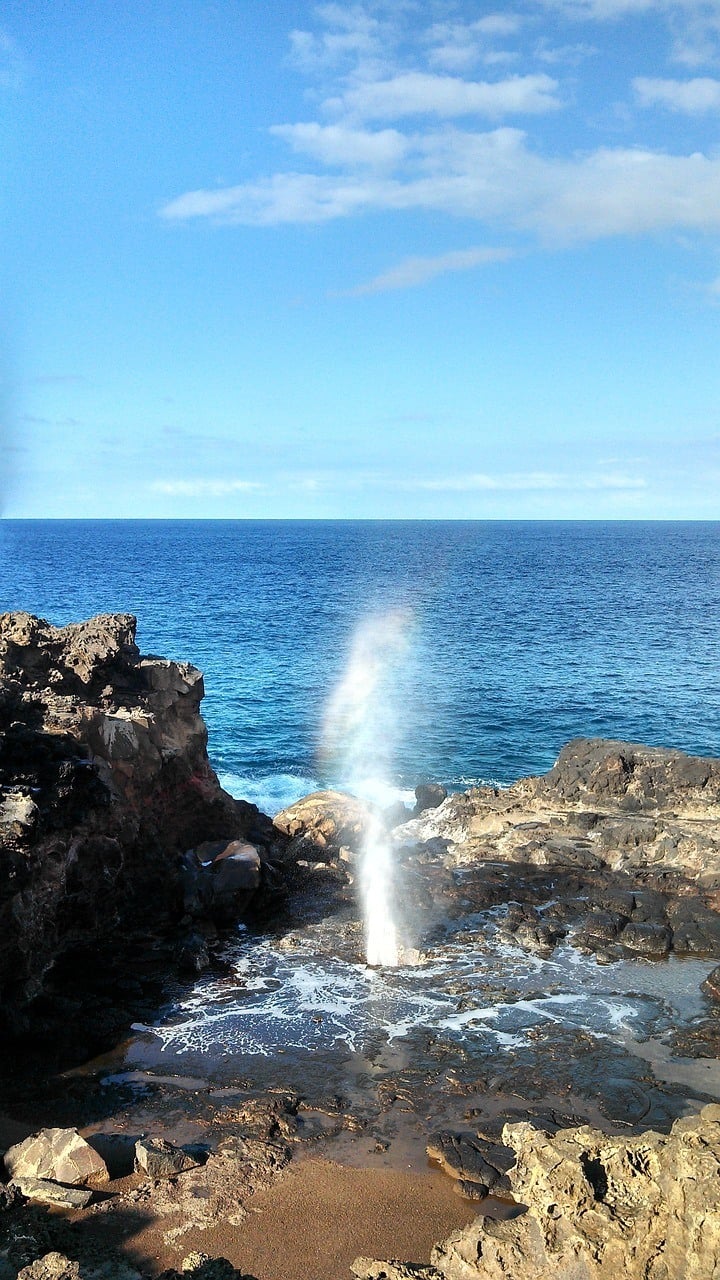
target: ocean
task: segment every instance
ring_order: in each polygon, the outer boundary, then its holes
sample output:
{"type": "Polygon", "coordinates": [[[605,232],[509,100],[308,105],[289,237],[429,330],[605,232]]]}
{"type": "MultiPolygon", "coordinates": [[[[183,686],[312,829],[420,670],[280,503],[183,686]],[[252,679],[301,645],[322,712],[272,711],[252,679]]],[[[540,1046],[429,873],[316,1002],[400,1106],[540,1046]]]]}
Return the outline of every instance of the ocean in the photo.
{"type": "MultiPolygon", "coordinates": [[[[4,521],[0,522],[0,611],[23,609],[61,624],[100,612],[134,612],[141,651],[191,661],[204,671],[210,756],[227,788],[271,813],[318,786],[350,786],[350,761],[336,741],[328,747],[328,709],[346,677],[359,630],[369,658],[381,665],[373,720],[364,723],[378,749],[378,782],[390,796],[410,797],[417,783],[434,779],[455,790],[484,780],[503,784],[550,768],[564,742],[581,735],[602,735],[720,756],[719,622],[720,618],[720,522],[141,521],[4,521]]],[[[364,742],[364,755],[372,763],[373,742],[364,742]]]]}

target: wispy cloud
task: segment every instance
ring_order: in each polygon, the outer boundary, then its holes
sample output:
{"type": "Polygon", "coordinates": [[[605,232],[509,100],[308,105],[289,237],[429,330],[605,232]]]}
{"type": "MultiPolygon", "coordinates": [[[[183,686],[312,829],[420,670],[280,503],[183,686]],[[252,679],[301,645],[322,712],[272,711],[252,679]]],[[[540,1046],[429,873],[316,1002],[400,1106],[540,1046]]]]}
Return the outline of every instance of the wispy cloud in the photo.
{"type": "Polygon", "coordinates": [[[519,114],[537,114],[555,110],[561,105],[557,96],[558,82],[546,74],[517,75],[498,81],[467,81],[459,77],[414,71],[399,74],[387,79],[368,82],[348,89],[343,95],[325,101],[325,108],[367,121],[394,119],[415,115],[435,115],[446,118],[470,115],[479,115],[493,119],[519,114]]]}
{"type": "Polygon", "coordinates": [[[394,129],[370,130],[350,127],[345,125],[323,125],[317,122],[271,126],[270,132],[286,141],[296,152],[308,155],[330,166],[351,167],[393,167],[401,161],[408,150],[408,141],[403,134],[394,129]]]}
{"type": "Polygon", "coordinates": [[[546,158],[531,150],[524,132],[505,127],[480,134],[453,130],[424,136],[418,145],[423,163],[421,173],[327,175],[280,172],[271,178],[223,189],[192,191],[167,204],[161,212],[165,219],[210,218],[217,222],[261,225],[320,222],[373,210],[431,210],[530,232],[550,241],[560,242],[669,229],[720,230],[720,158],[701,154],[673,155],[645,148],[603,148],[570,158],[546,158]]]}
{"type": "Polygon", "coordinates": [[[720,111],[720,80],[708,77],[700,77],[684,81],[658,78],[636,77],[633,81],[633,87],[642,106],[650,107],[660,105],[675,111],[691,114],[700,114],[710,111],[720,111]]]}
{"type": "Polygon", "coordinates": [[[515,256],[515,250],[501,247],[476,247],[463,250],[450,251],[433,257],[409,257],[387,271],[378,275],[369,281],[347,290],[339,291],[337,296],[356,297],[371,295],[383,292],[420,286],[444,274],[472,269],[498,262],[506,261],[515,256]]]}
{"type": "Polygon", "coordinates": [[[425,38],[429,47],[428,58],[431,66],[454,72],[466,71],[478,62],[493,63],[504,59],[517,57],[517,51],[498,50],[494,42],[515,35],[523,25],[523,18],[519,14],[505,13],[490,13],[472,22],[450,21],[434,23],[427,32],[425,38]]]}
{"type": "Polygon", "coordinates": [[[496,474],[480,473],[460,474],[426,478],[409,478],[398,482],[402,488],[435,492],[474,492],[589,491],[637,490],[648,487],[645,478],[616,473],[608,474],[570,474],[537,471],[537,472],[496,474]]]}
{"type": "Polygon", "coordinates": [[[223,497],[262,490],[265,486],[259,482],[237,479],[195,479],[193,480],[157,480],[150,483],[149,488],[155,493],[171,497],[201,498],[206,497],[223,497]]]}

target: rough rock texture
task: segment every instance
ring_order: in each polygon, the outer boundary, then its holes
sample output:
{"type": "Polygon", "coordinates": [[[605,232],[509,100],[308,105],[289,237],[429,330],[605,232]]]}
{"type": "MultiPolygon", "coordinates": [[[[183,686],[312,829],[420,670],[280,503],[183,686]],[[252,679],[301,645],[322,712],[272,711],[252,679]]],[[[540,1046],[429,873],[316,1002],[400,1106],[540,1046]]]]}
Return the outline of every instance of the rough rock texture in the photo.
{"type": "Polygon", "coordinates": [[[196,1166],[199,1162],[191,1158],[186,1152],[163,1138],[140,1138],[135,1145],[135,1163],[138,1171],[146,1173],[149,1178],[156,1179],[169,1178],[196,1166]]]}
{"type": "Polygon", "coordinates": [[[293,841],[288,848],[288,856],[313,857],[321,860],[331,857],[344,847],[358,852],[375,816],[369,805],[350,795],[333,791],[320,791],[308,795],[279,813],[274,820],[275,827],[293,841]]]}
{"type": "MultiPolygon", "coordinates": [[[[17,1274],[17,1280],[141,1280],[143,1273],[119,1256],[113,1256],[101,1261],[91,1262],[84,1260],[82,1264],[56,1251],[47,1253],[22,1269],[17,1274]]],[[[254,1280],[239,1271],[225,1258],[211,1258],[206,1254],[195,1251],[184,1258],[179,1271],[172,1269],[159,1273],[156,1280],[240,1280],[254,1280]]]]}
{"type": "Polygon", "coordinates": [[[502,791],[485,786],[449,797],[440,807],[426,811],[397,834],[403,838],[444,840],[466,859],[491,853],[494,858],[537,865],[626,871],[649,866],[677,871],[698,880],[708,889],[720,889],[720,760],[692,757],[679,752],[599,739],[577,739],[563,749],[554,767],[542,777],[523,779],[502,791]]]}
{"type": "Polygon", "coordinates": [[[92,1198],[92,1191],[73,1186],[65,1186],[55,1181],[48,1179],[25,1176],[16,1178],[10,1185],[18,1189],[26,1199],[42,1204],[58,1208],[77,1209],[87,1207],[92,1198]]]}
{"type": "Polygon", "coordinates": [[[543,777],[523,779],[503,791],[485,786],[452,796],[392,833],[399,858],[418,872],[415,911],[438,909],[448,915],[459,902],[465,911],[510,902],[503,928],[518,944],[540,955],[548,955],[560,938],[610,959],[629,954],[658,958],[670,953],[720,956],[720,761],[618,742],[580,739],[565,746],[555,766],[543,777]]]}
{"type": "Polygon", "coordinates": [[[31,1136],[7,1150],[4,1156],[5,1169],[9,1178],[17,1182],[27,1178],[48,1179],[77,1186],[85,1185],[89,1182],[102,1182],[108,1180],[108,1170],[103,1158],[73,1129],[47,1128],[31,1136]]]}
{"type": "Polygon", "coordinates": [[[204,841],[246,839],[256,846],[265,867],[280,836],[253,806],[235,801],[221,789],[207,757],[207,733],[198,709],[204,692],[202,674],[189,664],[140,655],[135,642],[136,619],[130,614],[104,615],[62,629],[25,613],[0,614],[0,1002],[11,1026],[24,1006],[42,991],[47,974],[64,954],[102,945],[111,958],[123,932],[182,911],[177,855],[204,841]]]}
{"type": "Polygon", "coordinates": [[[676,1121],[669,1136],[649,1131],[636,1138],[610,1137],[588,1127],[562,1130],[552,1136],[525,1123],[505,1126],[502,1139],[515,1152],[516,1162],[509,1175],[514,1197],[528,1211],[510,1220],[499,1221],[480,1216],[468,1227],[457,1231],[433,1250],[430,1268],[401,1270],[397,1266],[359,1258],[352,1267],[356,1276],[369,1280],[417,1275],[439,1280],[603,1280],[612,1277],[639,1280],[710,1280],[720,1275],[720,1105],[710,1105],[697,1116],[676,1121]]]}

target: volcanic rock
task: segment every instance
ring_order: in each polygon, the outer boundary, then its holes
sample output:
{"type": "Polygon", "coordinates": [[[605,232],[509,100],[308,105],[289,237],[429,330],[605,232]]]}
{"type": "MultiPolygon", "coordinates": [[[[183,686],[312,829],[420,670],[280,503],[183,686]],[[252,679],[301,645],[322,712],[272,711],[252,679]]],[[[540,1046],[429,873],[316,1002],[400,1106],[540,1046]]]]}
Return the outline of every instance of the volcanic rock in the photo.
{"type": "Polygon", "coordinates": [[[169,1178],[196,1166],[198,1162],[190,1157],[186,1152],[163,1138],[140,1138],[135,1145],[135,1165],[138,1172],[143,1172],[153,1179],[169,1178]]]}
{"type": "Polygon", "coordinates": [[[314,847],[314,857],[320,860],[335,857],[343,845],[357,852],[361,847],[374,819],[374,813],[370,806],[353,796],[335,791],[319,791],[304,797],[275,816],[274,825],[282,833],[297,842],[298,857],[309,858],[314,847]]]}
{"type": "Polygon", "coordinates": [[[25,1198],[48,1206],[72,1209],[86,1208],[92,1198],[92,1191],[73,1186],[66,1186],[49,1179],[36,1178],[27,1176],[14,1179],[10,1185],[17,1188],[25,1198]]]}
{"type": "Polygon", "coordinates": [[[540,955],[548,955],[559,939],[569,934],[571,943],[606,960],[630,954],[658,957],[674,953],[720,957],[720,761],[620,742],[580,739],[565,746],[553,768],[543,777],[522,779],[506,789],[481,787],[453,795],[391,833],[403,871],[406,898],[415,916],[431,928],[435,919],[510,904],[497,923],[512,941],[540,955]]]}
{"type": "MultiPolygon", "coordinates": [[[[637,1137],[612,1137],[586,1126],[558,1131],[553,1137],[527,1123],[505,1125],[502,1139],[517,1158],[508,1175],[515,1200],[528,1211],[510,1220],[497,1221],[481,1216],[434,1248],[428,1271],[406,1272],[439,1280],[549,1280],[606,1280],[609,1275],[630,1280],[713,1280],[720,1272],[720,1105],[709,1105],[697,1116],[676,1120],[669,1135],[649,1131],[637,1137]]],[[[352,1267],[357,1277],[403,1276],[396,1265],[361,1259],[352,1267]]]]}
{"type": "Polygon", "coordinates": [[[108,1171],[103,1159],[74,1129],[48,1128],[35,1134],[7,1150],[4,1157],[5,1168],[9,1178],[18,1183],[26,1179],[48,1179],[76,1186],[85,1185],[90,1181],[101,1182],[108,1180],[108,1171]]]}
{"type": "Polygon", "coordinates": [[[439,807],[448,796],[446,788],[437,783],[426,783],[418,785],[415,789],[416,804],[414,810],[414,816],[418,816],[427,810],[439,807]]]}
{"type": "MultiPolygon", "coordinates": [[[[234,800],[220,788],[207,756],[207,731],[198,710],[204,692],[202,674],[188,663],[141,656],[135,643],[136,620],[131,614],[105,615],[61,628],[26,613],[0,614],[0,1004],[9,1027],[23,1027],[23,1008],[40,995],[63,957],[93,953],[95,973],[100,952],[113,964],[129,932],[148,926],[153,932],[183,911],[178,855],[210,839],[250,841],[258,852],[252,868],[243,863],[244,887],[236,896],[238,914],[260,907],[274,895],[277,881],[270,864],[284,838],[254,806],[234,800]]],[[[221,896],[225,913],[233,893],[226,885],[221,896]]]]}

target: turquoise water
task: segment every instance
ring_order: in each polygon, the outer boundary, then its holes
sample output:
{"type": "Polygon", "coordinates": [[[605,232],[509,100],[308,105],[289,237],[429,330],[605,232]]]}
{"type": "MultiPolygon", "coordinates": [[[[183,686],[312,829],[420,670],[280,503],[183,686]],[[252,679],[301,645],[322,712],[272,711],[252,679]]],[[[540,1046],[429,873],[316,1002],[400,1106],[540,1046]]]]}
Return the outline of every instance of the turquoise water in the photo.
{"type": "Polygon", "coordinates": [[[386,690],[393,728],[387,781],[402,794],[429,777],[456,789],[478,780],[506,781],[549,768],[562,744],[576,735],[605,735],[720,755],[718,620],[720,616],[720,523],[0,521],[0,610],[25,609],[61,623],[105,611],[136,613],[141,650],[193,661],[206,673],[205,709],[212,761],[233,793],[255,799],[270,811],[321,783],[343,784],[343,762],[321,755],[322,724],[328,700],[346,668],[354,631],[365,619],[400,610],[407,623],[407,646],[386,690]]]}

